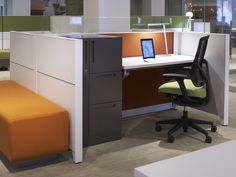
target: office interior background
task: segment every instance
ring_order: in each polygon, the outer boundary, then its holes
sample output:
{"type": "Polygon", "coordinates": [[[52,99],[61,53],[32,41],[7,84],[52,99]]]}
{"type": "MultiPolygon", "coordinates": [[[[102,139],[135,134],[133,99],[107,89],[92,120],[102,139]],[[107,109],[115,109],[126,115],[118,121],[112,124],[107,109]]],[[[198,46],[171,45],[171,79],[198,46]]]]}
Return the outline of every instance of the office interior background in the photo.
{"type": "MultiPolygon", "coordinates": [[[[96,17],[85,12],[84,11],[84,6],[87,6],[83,0],[24,0],[20,1],[12,0],[0,0],[0,12],[1,16],[0,23],[2,35],[1,36],[1,49],[9,48],[9,34],[6,32],[13,31],[49,31],[57,33],[62,32],[88,32],[111,31],[115,29],[99,29],[86,23],[93,23],[90,18],[99,18],[108,23],[113,22],[127,27],[121,28],[117,28],[117,31],[130,31],[163,30],[162,26],[149,27],[147,23],[167,23],[166,29],[170,31],[191,31],[211,33],[225,33],[230,34],[230,52],[232,60],[231,61],[230,69],[234,70],[234,58],[236,54],[236,26],[236,0],[130,0],[130,13],[121,17],[107,17],[101,14],[96,17]],[[192,12],[191,17],[187,16],[187,12],[192,12]]],[[[234,87],[234,78],[231,73],[231,83],[230,87],[232,91],[236,90],[234,87]]]]}

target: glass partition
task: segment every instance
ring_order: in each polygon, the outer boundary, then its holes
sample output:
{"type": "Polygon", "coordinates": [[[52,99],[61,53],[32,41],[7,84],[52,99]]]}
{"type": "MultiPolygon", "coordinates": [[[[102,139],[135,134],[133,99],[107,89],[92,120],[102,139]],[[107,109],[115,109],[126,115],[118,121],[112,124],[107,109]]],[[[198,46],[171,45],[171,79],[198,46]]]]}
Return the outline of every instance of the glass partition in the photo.
{"type": "Polygon", "coordinates": [[[155,30],[163,30],[164,27],[166,29],[164,30],[173,31],[184,31],[188,30],[187,27],[187,18],[184,16],[132,16],[130,22],[131,22],[130,26],[132,31],[143,31],[148,30],[146,31],[155,30]]]}
{"type": "Polygon", "coordinates": [[[234,16],[236,16],[235,0],[183,0],[179,1],[171,0],[167,0],[166,3],[166,15],[177,15],[188,16],[188,20],[191,25],[191,31],[202,32],[225,33],[231,34],[232,30],[236,27],[236,25],[234,16]],[[191,17],[190,18],[187,14],[189,12],[193,13],[191,17]],[[175,3],[171,2],[175,1],[175,3]]]}

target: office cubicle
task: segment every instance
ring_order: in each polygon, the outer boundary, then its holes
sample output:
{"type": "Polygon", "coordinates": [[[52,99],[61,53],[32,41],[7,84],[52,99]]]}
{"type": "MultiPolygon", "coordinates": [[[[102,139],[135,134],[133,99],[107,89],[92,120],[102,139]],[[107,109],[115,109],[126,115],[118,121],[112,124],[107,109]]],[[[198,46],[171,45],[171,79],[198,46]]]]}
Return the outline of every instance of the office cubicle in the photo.
{"type": "MultiPolygon", "coordinates": [[[[11,79],[21,84],[39,94],[66,108],[70,112],[71,118],[71,146],[73,153],[75,162],[81,162],[83,155],[82,151],[83,147],[82,142],[82,120],[83,116],[82,111],[83,104],[82,103],[83,94],[82,89],[83,86],[82,77],[83,66],[81,56],[82,58],[83,45],[81,40],[66,38],[61,34],[46,34],[26,33],[12,32],[11,39],[14,45],[12,47],[11,79]],[[30,47],[29,53],[22,52],[30,47]]],[[[123,116],[132,115],[131,113],[141,114],[161,110],[165,110],[173,108],[171,101],[162,94],[157,91],[159,85],[166,81],[161,75],[166,71],[167,67],[160,68],[152,68],[130,71],[130,75],[123,79],[122,88],[122,104],[123,116]]],[[[228,47],[229,36],[222,34],[210,34],[208,49],[206,55],[209,65],[212,88],[211,89],[211,97],[210,104],[202,109],[202,110],[219,116],[222,124],[227,126],[228,122],[228,64],[229,58],[228,47]],[[217,41],[223,41],[216,45],[217,41]]],[[[141,56],[140,38],[153,38],[156,47],[155,50],[157,54],[161,54],[165,53],[163,32],[132,32],[130,33],[110,33],[109,35],[121,36],[123,40],[123,57],[128,57],[141,56]]],[[[199,38],[205,35],[204,33],[196,33],[168,32],[167,36],[169,52],[176,54],[194,56],[199,38]],[[191,42],[192,45],[187,45],[191,42]]]]}

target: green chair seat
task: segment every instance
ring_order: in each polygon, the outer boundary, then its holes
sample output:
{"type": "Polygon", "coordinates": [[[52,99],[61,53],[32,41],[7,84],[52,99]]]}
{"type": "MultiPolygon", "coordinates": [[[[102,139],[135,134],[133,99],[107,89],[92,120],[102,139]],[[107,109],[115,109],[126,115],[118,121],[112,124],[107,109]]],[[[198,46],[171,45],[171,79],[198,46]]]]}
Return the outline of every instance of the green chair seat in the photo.
{"type": "MultiPolygon", "coordinates": [[[[204,86],[200,87],[195,87],[190,79],[185,79],[184,82],[187,92],[188,96],[193,97],[201,98],[205,98],[206,96],[206,90],[204,86]]],[[[161,92],[169,94],[182,95],[182,93],[179,86],[178,82],[174,80],[173,80],[164,84],[159,87],[159,92],[161,92]]]]}
{"type": "Polygon", "coordinates": [[[0,59],[9,59],[10,57],[10,49],[0,49],[0,59]]]}

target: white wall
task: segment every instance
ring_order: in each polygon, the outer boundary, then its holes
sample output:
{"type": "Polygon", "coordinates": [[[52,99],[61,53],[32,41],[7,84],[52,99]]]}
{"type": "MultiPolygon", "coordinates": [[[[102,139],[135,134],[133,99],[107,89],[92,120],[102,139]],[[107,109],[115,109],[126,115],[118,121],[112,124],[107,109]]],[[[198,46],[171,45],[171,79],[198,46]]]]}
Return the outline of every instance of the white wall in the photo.
{"type": "Polygon", "coordinates": [[[7,3],[7,15],[10,16],[29,16],[31,13],[31,0],[8,0],[7,3]]]}
{"type": "Polygon", "coordinates": [[[124,18],[130,17],[130,0],[118,0],[120,1],[114,0],[99,0],[99,16],[119,18],[117,17],[126,17],[124,18]]]}
{"type": "Polygon", "coordinates": [[[84,21],[85,23],[84,28],[85,32],[105,32],[126,31],[130,31],[130,0],[88,0],[84,1],[84,21]]]}
{"type": "Polygon", "coordinates": [[[84,12],[84,16],[87,17],[94,17],[98,16],[99,12],[98,9],[99,11],[98,5],[98,3],[99,5],[98,0],[85,0],[83,5],[84,7],[83,6],[84,12]]]}
{"type": "Polygon", "coordinates": [[[152,0],[151,9],[151,15],[154,16],[165,16],[165,0],[152,0]]]}

